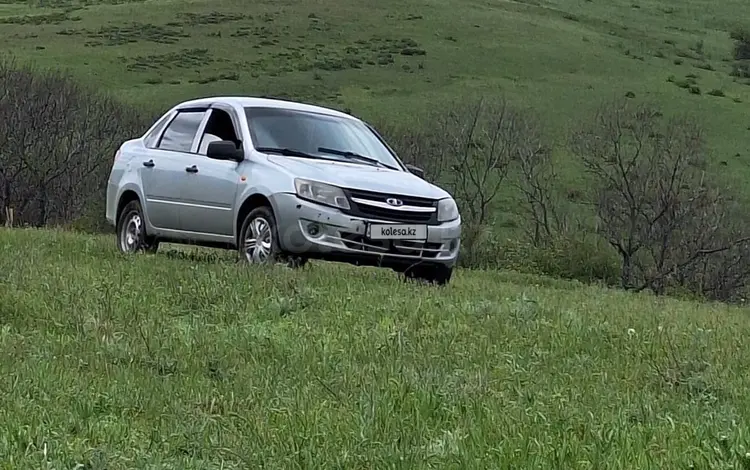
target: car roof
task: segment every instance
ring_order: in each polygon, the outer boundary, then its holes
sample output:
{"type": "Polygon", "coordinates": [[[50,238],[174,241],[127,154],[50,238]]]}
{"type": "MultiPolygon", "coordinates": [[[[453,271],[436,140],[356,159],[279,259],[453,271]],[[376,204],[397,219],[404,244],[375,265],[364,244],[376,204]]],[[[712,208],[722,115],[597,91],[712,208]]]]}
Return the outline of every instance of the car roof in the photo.
{"type": "Polygon", "coordinates": [[[244,96],[216,96],[214,97],[206,97],[183,102],[176,106],[176,108],[206,106],[218,102],[245,108],[246,107],[258,107],[287,109],[311,112],[352,119],[356,119],[354,116],[332,109],[320,106],[278,99],[244,96]]]}

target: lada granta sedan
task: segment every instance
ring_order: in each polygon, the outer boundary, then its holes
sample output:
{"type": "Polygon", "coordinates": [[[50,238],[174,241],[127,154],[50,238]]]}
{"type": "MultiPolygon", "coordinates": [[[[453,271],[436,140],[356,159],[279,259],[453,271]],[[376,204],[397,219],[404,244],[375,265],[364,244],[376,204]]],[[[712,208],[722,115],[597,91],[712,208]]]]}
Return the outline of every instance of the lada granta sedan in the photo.
{"type": "Polygon", "coordinates": [[[212,97],[182,102],[168,111],[141,137],[124,142],[116,152],[106,192],[106,219],[116,227],[117,245],[121,252],[156,251],[160,241],[236,249],[248,263],[291,262],[299,265],[311,258],[390,268],[414,278],[445,285],[450,279],[460,250],[461,220],[457,205],[449,193],[424,179],[421,169],[404,164],[372,126],[348,114],[321,107],[280,100],[246,97],[212,97]]]}

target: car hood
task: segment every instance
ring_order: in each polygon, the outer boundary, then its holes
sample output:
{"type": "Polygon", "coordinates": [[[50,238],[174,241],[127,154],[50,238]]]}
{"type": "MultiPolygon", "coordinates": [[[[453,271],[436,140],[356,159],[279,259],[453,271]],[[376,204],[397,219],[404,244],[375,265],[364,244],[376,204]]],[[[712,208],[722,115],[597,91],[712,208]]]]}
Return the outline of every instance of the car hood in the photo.
{"type": "Polygon", "coordinates": [[[305,178],[345,188],[362,190],[436,199],[450,197],[449,193],[409,172],[362,164],[281,156],[269,155],[268,160],[286,169],[296,177],[305,178]]]}

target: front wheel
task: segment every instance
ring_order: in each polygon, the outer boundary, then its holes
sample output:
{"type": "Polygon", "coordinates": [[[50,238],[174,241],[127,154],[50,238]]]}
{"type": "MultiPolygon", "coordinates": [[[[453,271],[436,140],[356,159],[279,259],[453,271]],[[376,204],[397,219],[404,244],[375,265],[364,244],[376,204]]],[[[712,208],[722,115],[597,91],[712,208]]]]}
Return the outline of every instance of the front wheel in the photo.
{"type": "Polygon", "coordinates": [[[239,242],[239,253],[242,259],[247,262],[253,264],[263,264],[276,262],[279,258],[280,252],[275,220],[273,213],[268,207],[258,207],[250,212],[246,217],[241,227],[239,242]]]}

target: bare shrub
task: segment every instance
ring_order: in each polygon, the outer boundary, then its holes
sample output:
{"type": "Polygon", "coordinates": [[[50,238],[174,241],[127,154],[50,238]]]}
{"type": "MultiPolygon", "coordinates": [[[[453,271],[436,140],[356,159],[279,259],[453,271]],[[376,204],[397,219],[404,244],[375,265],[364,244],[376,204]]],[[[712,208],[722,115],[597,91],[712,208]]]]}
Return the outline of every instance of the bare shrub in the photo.
{"type": "Polygon", "coordinates": [[[549,193],[540,194],[533,185],[547,184],[547,175],[537,170],[543,167],[537,163],[537,157],[541,163],[550,152],[538,122],[532,114],[510,104],[503,98],[487,99],[459,99],[427,115],[423,125],[415,125],[405,129],[385,125],[381,128],[400,156],[407,162],[423,168],[428,179],[444,186],[455,198],[461,210],[463,226],[462,245],[462,264],[472,266],[486,263],[486,253],[478,248],[481,243],[491,244],[491,227],[497,202],[505,187],[509,187],[508,176],[516,162],[523,161],[529,174],[529,182],[521,187],[529,191],[530,207],[542,225],[552,226],[550,197],[549,193]]]}
{"type": "Polygon", "coordinates": [[[730,33],[730,38],[734,41],[733,56],[734,60],[750,60],[750,29],[746,28],[737,28],[730,33]]]}
{"type": "Polygon", "coordinates": [[[700,125],[694,120],[684,117],[665,119],[657,109],[646,105],[634,105],[625,100],[605,104],[596,115],[594,120],[573,135],[571,142],[574,152],[582,158],[587,171],[593,178],[593,196],[599,222],[598,231],[617,251],[621,260],[621,287],[631,289],[647,289],[662,295],[670,286],[679,285],[696,287],[696,268],[701,262],[731,249],[742,242],[743,238],[735,234],[730,238],[720,236],[726,229],[728,222],[726,202],[715,189],[708,185],[703,170],[706,160],[705,145],[700,125]]]}
{"type": "Polygon", "coordinates": [[[559,178],[554,165],[551,146],[546,144],[547,140],[537,120],[531,118],[531,114],[519,117],[517,127],[520,141],[517,158],[517,176],[509,183],[517,190],[519,197],[518,210],[525,220],[523,227],[526,233],[526,237],[534,247],[549,246],[557,241],[567,230],[567,221],[562,211],[560,201],[555,195],[559,178]]]}
{"type": "Polygon", "coordinates": [[[746,28],[737,28],[730,33],[730,37],[734,42],[732,53],[732,57],[734,60],[731,75],[742,78],[746,78],[750,77],[750,29],[746,28]]]}
{"type": "Polygon", "coordinates": [[[450,106],[449,111],[433,118],[438,135],[445,136],[440,149],[443,156],[453,157],[450,167],[449,184],[470,227],[478,228],[486,225],[491,216],[491,206],[501,189],[516,155],[518,136],[513,132],[517,113],[504,100],[488,101],[481,99],[474,103],[460,102],[450,106]]]}
{"type": "Polygon", "coordinates": [[[688,264],[679,270],[674,280],[680,290],[694,293],[706,299],[733,302],[744,302],[750,285],[750,240],[746,237],[749,220],[740,206],[729,201],[722,201],[723,207],[717,230],[712,231],[713,238],[695,262],[688,264]]]}
{"type": "Polygon", "coordinates": [[[450,167],[450,158],[441,151],[442,138],[427,124],[416,121],[407,126],[397,126],[390,123],[382,123],[377,126],[378,132],[382,134],[387,142],[405,163],[414,165],[422,169],[425,174],[425,179],[440,184],[450,167]]]}
{"type": "Polygon", "coordinates": [[[69,222],[82,215],[88,205],[103,197],[102,191],[115,150],[122,141],[136,136],[145,129],[145,122],[137,111],[117,103],[109,97],[93,93],[60,72],[40,70],[5,59],[0,61],[0,167],[0,207],[14,208],[16,224],[39,226],[69,222]]]}

